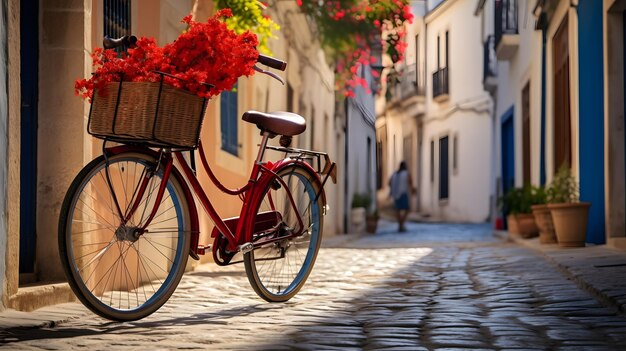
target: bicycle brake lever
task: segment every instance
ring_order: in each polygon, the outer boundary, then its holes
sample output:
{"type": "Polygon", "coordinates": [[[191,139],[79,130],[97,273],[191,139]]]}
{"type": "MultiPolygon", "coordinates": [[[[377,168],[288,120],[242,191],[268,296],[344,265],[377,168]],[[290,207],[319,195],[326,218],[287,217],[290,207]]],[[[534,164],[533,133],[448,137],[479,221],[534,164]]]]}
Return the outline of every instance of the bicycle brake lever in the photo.
{"type": "Polygon", "coordinates": [[[277,80],[284,85],[285,85],[285,83],[283,79],[279,76],[275,74],[274,73],[263,69],[257,66],[253,66],[254,70],[260,73],[265,74],[277,80]]]}

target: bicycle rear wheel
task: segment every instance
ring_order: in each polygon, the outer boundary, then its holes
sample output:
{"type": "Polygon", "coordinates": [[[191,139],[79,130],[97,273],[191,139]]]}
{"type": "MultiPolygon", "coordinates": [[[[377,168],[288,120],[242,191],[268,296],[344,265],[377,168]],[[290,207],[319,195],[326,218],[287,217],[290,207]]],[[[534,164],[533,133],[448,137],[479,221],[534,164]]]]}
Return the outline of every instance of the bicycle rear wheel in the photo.
{"type": "Polygon", "coordinates": [[[71,288],[83,304],[97,314],[108,319],[123,321],[134,320],[148,316],[164,304],[174,291],[184,272],[188,257],[190,238],[189,231],[190,217],[182,186],[176,177],[170,176],[156,214],[144,233],[137,232],[154,207],[163,172],[157,172],[150,177],[157,164],[155,158],[139,153],[123,153],[109,157],[108,171],[111,187],[107,179],[105,158],[101,156],[90,163],[78,174],[67,192],[61,211],[59,225],[59,250],[63,266],[71,288]],[[124,225],[115,204],[116,197],[123,214],[128,212],[135,202],[139,205],[124,225]],[[139,186],[144,179],[149,179],[143,196],[137,201],[139,186]]]}
{"type": "Polygon", "coordinates": [[[263,246],[244,254],[244,263],[249,281],[255,292],[262,298],[270,302],[280,302],[287,301],[297,293],[306,281],[313,267],[321,243],[323,224],[323,196],[316,200],[319,189],[318,183],[313,181],[313,176],[305,167],[295,164],[281,170],[277,173],[287,186],[287,190],[275,178],[266,188],[261,199],[256,205],[256,218],[253,228],[253,243],[263,246]],[[301,228],[298,219],[299,212],[305,228],[301,228]],[[289,193],[293,197],[295,208],[291,203],[289,193]],[[301,232],[301,235],[294,237],[290,234],[301,232]],[[287,237],[281,240],[281,236],[287,237]]]}

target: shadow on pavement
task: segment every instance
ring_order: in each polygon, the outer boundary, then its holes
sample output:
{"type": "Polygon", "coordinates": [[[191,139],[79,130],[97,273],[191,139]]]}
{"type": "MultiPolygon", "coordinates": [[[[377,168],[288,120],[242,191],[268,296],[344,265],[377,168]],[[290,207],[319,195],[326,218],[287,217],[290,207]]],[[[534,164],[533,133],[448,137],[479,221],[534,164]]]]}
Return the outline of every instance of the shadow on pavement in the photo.
{"type": "MultiPolygon", "coordinates": [[[[553,272],[548,264],[531,251],[485,237],[482,246],[470,248],[459,245],[396,249],[354,250],[327,247],[303,290],[292,301],[282,304],[239,302],[239,307],[221,309],[219,304],[201,308],[211,310],[182,317],[168,318],[170,310],[186,305],[185,296],[172,301],[148,319],[134,322],[89,324],[84,328],[66,327],[35,329],[12,329],[0,331],[0,345],[36,340],[88,338],[106,341],[106,335],[136,337],[133,341],[157,344],[155,340],[166,341],[168,336],[186,339],[220,337],[206,344],[195,343],[184,348],[200,348],[260,350],[367,350],[372,349],[427,350],[442,348],[499,349],[516,348],[559,349],[570,345],[584,349],[586,345],[606,349],[619,348],[626,338],[623,334],[613,334],[601,327],[626,323],[624,317],[616,317],[614,311],[604,309],[564,278],[553,272]],[[550,296],[563,296],[561,301],[550,296]],[[575,336],[573,344],[567,342],[575,336]]],[[[417,242],[425,237],[440,243],[451,243],[453,238],[469,241],[460,234],[437,232],[449,227],[412,224],[411,228],[420,230],[395,235],[383,232],[366,238],[373,244],[375,239],[383,242],[418,236],[417,242]]],[[[241,286],[221,290],[227,303],[230,289],[249,289],[241,272],[232,272],[222,277],[229,279],[240,279],[241,286]]],[[[199,272],[195,275],[219,278],[219,273],[199,272]]],[[[485,227],[478,224],[474,229],[479,233],[485,227]]]]}

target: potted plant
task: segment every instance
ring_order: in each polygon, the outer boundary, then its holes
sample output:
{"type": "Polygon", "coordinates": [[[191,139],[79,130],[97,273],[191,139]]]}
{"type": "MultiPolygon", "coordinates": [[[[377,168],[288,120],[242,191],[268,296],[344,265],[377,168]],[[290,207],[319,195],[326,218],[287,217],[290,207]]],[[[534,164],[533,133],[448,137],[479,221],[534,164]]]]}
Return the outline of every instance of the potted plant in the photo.
{"type": "Polygon", "coordinates": [[[569,166],[565,163],[560,167],[551,184],[548,190],[548,207],[551,213],[558,244],[563,247],[580,247],[585,246],[585,242],[589,208],[592,203],[579,201],[579,186],[571,172],[569,166]]]}
{"type": "Polygon", "coordinates": [[[514,214],[518,212],[518,200],[519,188],[513,188],[508,190],[505,194],[498,199],[498,204],[499,208],[503,211],[506,217],[506,221],[507,229],[510,234],[519,234],[519,230],[516,218],[514,214]]]}
{"type": "Polygon", "coordinates": [[[351,206],[351,231],[355,233],[361,233],[365,231],[366,217],[367,210],[371,203],[371,198],[368,194],[364,193],[359,193],[357,192],[353,194],[351,206]]]}
{"type": "Polygon", "coordinates": [[[366,231],[369,233],[375,233],[377,229],[377,224],[379,217],[377,209],[372,211],[368,211],[366,215],[366,231]]]}
{"type": "Polygon", "coordinates": [[[535,199],[537,203],[531,206],[531,209],[535,219],[536,224],[539,229],[539,237],[540,243],[545,244],[556,243],[557,241],[550,211],[547,202],[547,191],[545,187],[541,186],[536,188],[536,195],[535,199]]]}
{"type": "Polygon", "coordinates": [[[539,231],[535,222],[534,217],[531,212],[531,206],[535,204],[540,200],[537,197],[537,188],[532,186],[526,186],[522,188],[514,188],[509,190],[500,200],[501,206],[507,214],[507,220],[509,233],[513,234],[517,234],[525,238],[530,238],[538,235],[539,231]]]}

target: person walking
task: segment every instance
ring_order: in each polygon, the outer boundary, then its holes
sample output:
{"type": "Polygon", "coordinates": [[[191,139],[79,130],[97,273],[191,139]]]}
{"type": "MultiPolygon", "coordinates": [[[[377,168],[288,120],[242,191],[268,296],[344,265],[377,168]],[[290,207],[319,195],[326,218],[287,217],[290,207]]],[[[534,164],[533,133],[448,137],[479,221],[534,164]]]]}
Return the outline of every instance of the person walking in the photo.
{"type": "Polygon", "coordinates": [[[392,176],[389,182],[390,190],[390,194],[393,199],[399,226],[399,232],[406,232],[405,222],[410,208],[409,199],[410,201],[410,196],[409,192],[415,193],[416,189],[413,187],[411,178],[406,165],[406,161],[401,161],[399,168],[392,176]]]}

